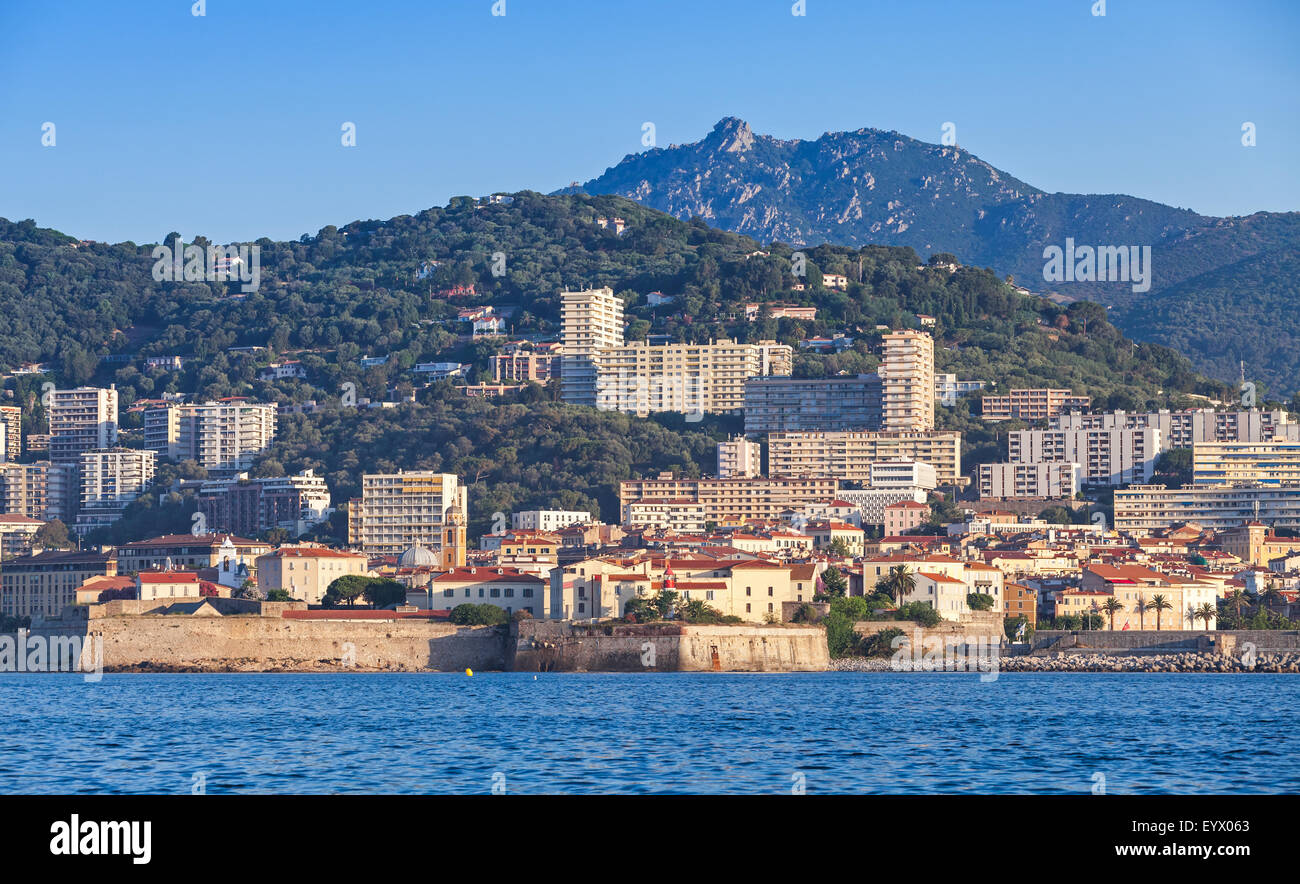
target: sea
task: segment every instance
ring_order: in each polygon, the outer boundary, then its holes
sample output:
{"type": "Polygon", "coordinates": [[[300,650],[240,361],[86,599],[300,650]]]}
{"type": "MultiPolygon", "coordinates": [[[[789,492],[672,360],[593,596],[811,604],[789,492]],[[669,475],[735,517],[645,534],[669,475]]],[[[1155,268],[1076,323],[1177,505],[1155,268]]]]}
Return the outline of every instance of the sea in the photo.
{"type": "Polygon", "coordinates": [[[1005,673],[990,681],[975,673],[455,673],[209,674],[105,674],[98,682],[77,674],[0,674],[0,794],[40,794],[1254,794],[1299,792],[1300,677],[1285,674],[1005,673]]]}

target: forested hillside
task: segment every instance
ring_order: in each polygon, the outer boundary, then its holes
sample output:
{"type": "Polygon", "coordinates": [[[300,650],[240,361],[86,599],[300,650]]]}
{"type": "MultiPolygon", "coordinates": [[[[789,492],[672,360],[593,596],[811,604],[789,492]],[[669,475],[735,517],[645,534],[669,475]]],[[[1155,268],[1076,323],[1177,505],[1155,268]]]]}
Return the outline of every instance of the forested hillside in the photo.
{"type": "MultiPolygon", "coordinates": [[[[875,326],[916,327],[918,312],[935,317],[937,369],[1002,387],[1059,385],[1092,395],[1099,406],[1133,408],[1193,404],[1190,394],[1231,399],[1233,389],[1195,374],[1186,358],[1160,345],[1132,343],[1106,321],[1104,308],[1084,302],[1065,306],[1017,293],[988,269],[943,267],[952,256],[937,255],[927,264],[908,247],[806,248],[806,276],[793,276],[792,250],[672,217],[621,198],[522,193],[507,203],[484,204],[466,197],[413,216],[331,227],[295,242],[260,241],[260,290],[241,297],[236,283],[154,282],[150,245],[81,243],[29,223],[0,222],[0,363],[49,362],[58,384],[117,383],[124,411],[136,400],[175,391],[199,400],[232,395],[285,403],[316,400],[320,413],[282,417],[279,439],[256,467],[264,476],[315,467],[325,475],[339,504],[358,492],[361,472],[402,467],[449,470],[471,482],[471,531],[483,531],[494,512],[541,505],[588,507],[613,520],[618,480],[665,468],[708,473],[714,468],[713,442],[741,426],[737,418],[715,417],[690,425],[677,416],[640,419],[558,404],[555,389],[537,387],[497,400],[469,400],[447,381],[418,389],[417,402],[390,409],[354,410],[339,403],[348,381],[360,396],[391,400],[418,387],[409,369],[418,362],[459,361],[472,365],[469,381],[490,379],[489,359],[501,339],[470,340],[457,308],[490,303],[509,316],[509,336],[545,338],[558,332],[560,291],[607,284],[626,299],[629,339],[660,333],[677,340],[774,338],[796,346],[796,375],[813,376],[874,370],[880,333],[875,326]],[[816,322],[744,318],[744,303],[774,301],[817,306],[816,322]],[[258,380],[259,369],[285,355],[302,361],[306,379],[258,380]],[[844,333],[854,344],[833,356],[798,349],[799,340],[844,333]],[[191,360],[179,371],[146,368],[148,355],[179,355],[191,360]],[[846,292],[823,287],[824,272],[849,278],[846,292]],[[622,236],[594,221],[616,215],[627,223],[622,236]],[[675,299],[652,309],[645,296],[654,291],[675,299]],[[389,356],[385,365],[362,367],[362,355],[389,356]]],[[[115,539],[156,528],[184,529],[192,504],[178,498],[168,505],[151,496],[110,535],[115,539]]],[[[940,423],[967,432],[967,470],[999,456],[996,438],[963,403],[940,412],[940,423]]],[[[29,432],[44,429],[38,391],[45,375],[19,375],[6,382],[24,408],[29,432]]],[[[191,465],[161,471],[160,484],[197,472],[191,465]]],[[[122,420],[129,436],[139,415],[122,420]]]]}

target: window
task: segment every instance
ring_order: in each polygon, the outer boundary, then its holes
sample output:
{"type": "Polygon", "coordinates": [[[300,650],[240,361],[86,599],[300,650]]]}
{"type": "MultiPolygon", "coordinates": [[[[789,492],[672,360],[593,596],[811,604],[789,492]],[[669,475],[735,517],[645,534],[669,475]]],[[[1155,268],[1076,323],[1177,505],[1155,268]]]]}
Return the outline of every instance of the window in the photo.
{"type": "Polygon", "coordinates": [[[464,589],[464,596],[467,598],[471,596],[471,591],[468,587],[464,589]]]}
{"type": "Polygon", "coordinates": [[[501,591],[499,587],[490,587],[490,597],[497,598],[501,596],[501,591]]]}
{"type": "Polygon", "coordinates": [[[514,597],[514,587],[507,587],[504,591],[505,597],[514,597]]]}
{"type": "Polygon", "coordinates": [[[578,607],[578,613],[585,613],[585,603],[579,602],[578,607]]]}
{"type": "Polygon", "coordinates": [[[746,593],[747,597],[752,595],[751,587],[746,586],[746,593]]]}
{"type": "Polygon", "coordinates": [[[446,589],[443,594],[445,598],[450,598],[454,597],[454,589],[446,589]]]}
{"type": "Polygon", "coordinates": [[[768,593],[770,597],[774,595],[774,588],[771,586],[769,586],[768,591],[768,593]]]}
{"type": "MultiPolygon", "coordinates": [[[[529,587],[525,587],[522,592],[523,597],[529,598],[533,597],[533,588],[529,587]]],[[[531,608],[528,609],[531,611],[531,608]]]]}
{"type": "Polygon", "coordinates": [[[773,612],[773,603],[768,603],[768,612],[771,613],[773,612]]]}
{"type": "Polygon", "coordinates": [[[478,592],[478,597],[483,599],[484,595],[484,589],[483,587],[479,587],[478,592]]]}
{"type": "Polygon", "coordinates": [[[746,613],[750,613],[751,611],[751,606],[748,602],[745,607],[746,607],[746,613]]]}

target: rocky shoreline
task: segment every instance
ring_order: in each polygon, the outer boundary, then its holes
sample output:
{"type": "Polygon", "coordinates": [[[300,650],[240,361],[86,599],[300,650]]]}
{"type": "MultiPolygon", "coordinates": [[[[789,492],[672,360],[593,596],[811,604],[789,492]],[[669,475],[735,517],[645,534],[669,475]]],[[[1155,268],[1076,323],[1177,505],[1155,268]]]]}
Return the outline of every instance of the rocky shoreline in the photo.
{"type": "MultiPolygon", "coordinates": [[[[999,673],[1032,672],[1116,672],[1155,673],[1178,672],[1227,673],[1267,672],[1272,673],[1300,673],[1300,653],[1260,653],[1249,666],[1239,658],[1213,654],[1189,652],[1183,653],[1144,655],[1089,654],[1067,653],[1042,657],[1022,656],[998,657],[996,668],[999,673]]],[[[865,658],[864,657],[832,659],[827,671],[872,672],[918,671],[941,671],[916,666],[909,660],[901,666],[894,665],[888,657],[865,658]]],[[[978,671],[973,660],[968,671],[978,671]]]]}

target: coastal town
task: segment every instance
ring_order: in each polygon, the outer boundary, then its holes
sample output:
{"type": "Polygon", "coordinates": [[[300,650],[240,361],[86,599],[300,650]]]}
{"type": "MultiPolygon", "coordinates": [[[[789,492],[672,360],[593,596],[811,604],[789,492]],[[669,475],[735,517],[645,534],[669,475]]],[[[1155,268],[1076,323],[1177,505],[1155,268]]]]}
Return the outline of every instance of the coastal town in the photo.
{"type": "MultiPolygon", "coordinates": [[[[293,621],[423,622],[473,627],[530,621],[617,625],[653,624],[823,629],[831,658],[878,656],[912,627],[977,632],[1005,649],[1032,650],[1035,634],[1051,635],[1054,649],[1215,648],[1218,630],[1275,636],[1269,650],[1295,649],[1293,609],[1300,591],[1300,425],[1285,408],[1261,409],[1248,400],[1150,412],[1094,411],[1090,396],[1068,389],[1007,387],[998,379],[936,373],[935,317],[915,315],[909,327],[878,327],[867,334],[880,365],[874,373],[794,377],[795,346],[775,342],[625,340],[624,300],[609,287],[561,293],[562,331],[554,340],[510,339],[504,317],[487,305],[460,310],[467,337],[492,344],[492,382],[461,385],[465,397],[501,397],[533,385],[554,385],[564,405],[631,415],[732,416],[744,426],[716,441],[716,469],[697,475],[666,472],[627,478],[617,487],[617,512],[547,508],[492,513],[490,530],[470,536],[474,476],[404,468],[358,475],[360,495],[339,501],[315,471],[256,476],[255,465],[276,439],[277,421],[304,408],[236,397],[191,403],[179,395],[132,401],[126,431],[116,386],[44,387],[41,433],[19,404],[1,407],[0,460],[0,610],[12,630],[78,629],[123,614],[180,622],[250,613],[293,621]],[[190,531],[89,543],[152,487],[159,462],[197,467],[168,489],[191,503],[190,531]],[[937,417],[960,401],[991,426],[1010,423],[997,458],[963,469],[963,433],[941,427],[937,417]],[[346,527],[343,543],[312,538],[333,520],[346,527]],[[1148,637],[1123,642],[1104,633],[1148,637]]],[[[257,375],[267,382],[307,377],[302,361],[263,353],[257,375]]],[[[745,320],[815,317],[815,308],[772,302],[748,305],[745,320]]],[[[410,369],[424,383],[451,382],[470,366],[429,362],[410,369]]],[[[359,400],[348,390],[337,407],[401,409],[403,402],[359,400]]],[[[848,336],[801,341],[797,348],[834,351],[848,336]]],[[[827,272],[817,286],[842,290],[850,280],[827,272]]],[[[149,368],[179,369],[181,357],[149,368]]]]}

